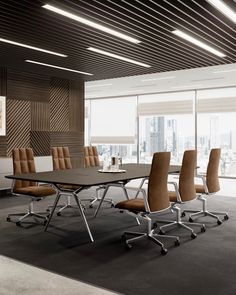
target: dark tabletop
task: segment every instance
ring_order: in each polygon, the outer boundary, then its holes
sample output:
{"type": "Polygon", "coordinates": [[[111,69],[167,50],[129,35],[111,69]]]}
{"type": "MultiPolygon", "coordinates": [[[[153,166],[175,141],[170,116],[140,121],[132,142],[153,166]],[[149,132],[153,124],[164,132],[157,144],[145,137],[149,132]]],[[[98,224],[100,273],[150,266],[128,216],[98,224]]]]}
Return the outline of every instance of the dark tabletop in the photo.
{"type": "MultiPolygon", "coordinates": [[[[151,165],[149,164],[124,164],[119,168],[127,171],[123,173],[102,173],[97,170],[102,169],[102,167],[96,167],[82,168],[62,170],[42,172],[33,173],[25,174],[11,175],[5,176],[6,178],[33,181],[54,184],[65,184],[70,185],[89,186],[93,186],[117,182],[122,181],[128,181],[133,179],[144,178],[149,176],[151,165]]],[[[169,169],[169,173],[176,173],[180,171],[181,166],[175,165],[170,165],[169,169]]]]}

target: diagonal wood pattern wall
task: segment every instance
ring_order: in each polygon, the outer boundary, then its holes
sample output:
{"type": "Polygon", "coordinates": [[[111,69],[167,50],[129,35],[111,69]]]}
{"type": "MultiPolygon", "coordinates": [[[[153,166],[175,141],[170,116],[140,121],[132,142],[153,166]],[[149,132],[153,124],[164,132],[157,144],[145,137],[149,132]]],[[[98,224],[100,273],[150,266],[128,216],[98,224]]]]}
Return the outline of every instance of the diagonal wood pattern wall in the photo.
{"type": "Polygon", "coordinates": [[[29,73],[19,72],[12,69],[0,68],[0,95],[7,95],[7,137],[0,137],[0,156],[11,156],[12,149],[16,147],[32,147],[34,151],[35,156],[45,156],[50,155],[50,150],[52,146],[68,146],[70,150],[74,167],[79,166],[83,164],[84,124],[84,83],[79,81],[72,81],[64,79],[52,78],[34,73],[29,73]]]}

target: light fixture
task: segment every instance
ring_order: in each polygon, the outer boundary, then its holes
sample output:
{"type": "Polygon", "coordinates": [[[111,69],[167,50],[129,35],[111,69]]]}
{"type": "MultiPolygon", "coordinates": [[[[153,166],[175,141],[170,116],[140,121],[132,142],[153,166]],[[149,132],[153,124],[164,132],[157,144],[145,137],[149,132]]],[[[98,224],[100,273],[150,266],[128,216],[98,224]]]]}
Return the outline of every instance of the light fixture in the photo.
{"type": "Polygon", "coordinates": [[[207,0],[208,2],[223,14],[235,23],[236,23],[236,12],[234,11],[227,5],[222,1],[220,0],[207,0]]]}
{"type": "Polygon", "coordinates": [[[101,87],[111,86],[113,84],[99,84],[95,85],[90,85],[86,86],[86,88],[90,88],[101,87]]]}
{"type": "Polygon", "coordinates": [[[152,66],[133,60],[125,57],[123,57],[118,55],[102,50],[91,47],[87,48],[88,50],[98,53],[111,57],[125,61],[138,65],[149,68],[150,67],[152,66]]]}
{"type": "Polygon", "coordinates": [[[202,87],[204,85],[200,84],[197,84],[193,85],[188,85],[174,86],[170,88],[176,89],[189,88],[193,88],[194,89],[198,87],[202,87]]]}
{"type": "Polygon", "coordinates": [[[20,43],[6,39],[2,38],[0,38],[0,41],[3,42],[18,46],[24,47],[30,49],[39,51],[50,54],[56,55],[62,57],[67,57],[67,55],[51,51],[36,47],[28,45],[21,43],[20,43]]]}
{"type": "Polygon", "coordinates": [[[141,80],[143,82],[151,81],[160,80],[164,80],[168,79],[166,80],[177,78],[174,76],[168,76],[164,77],[160,77],[147,79],[141,80]]]}
{"type": "Polygon", "coordinates": [[[224,70],[214,71],[213,74],[224,73],[232,72],[236,72],[236,69],[231,69],[227,70],[224,70]]]}
{"type": "Polygon", "coordinates": [[[25,60],[25,62],[31,63],[35,64],[49,67],[59,69],[68,71],[77,73],[87,75],[92,75],[94,74],[79,71],[77,70],[67,68],[58,66],[45,63],[43,63],[31,60],[25,60]]]}
{"type": "Polygon", "coordinates": [[[141,41],[127,35],[114,30],[107,27],[94,22],[84,18],[61,9],[49,4],[46,4],[42,6],[42,7],[49,10],[64,16],[79,22],[89,26],[107,33],[112,35],[123,39],[130,42],[135,43],[137,44],[141,42],[141,41]]]}
{"type": "Polygon", "coordinates": [[[220,57],[225,57],[226,55],[217,50],[210,46],[202,42],[179,30],[173,30],[172,33],[192,43],[212,53],[220,57]]]}

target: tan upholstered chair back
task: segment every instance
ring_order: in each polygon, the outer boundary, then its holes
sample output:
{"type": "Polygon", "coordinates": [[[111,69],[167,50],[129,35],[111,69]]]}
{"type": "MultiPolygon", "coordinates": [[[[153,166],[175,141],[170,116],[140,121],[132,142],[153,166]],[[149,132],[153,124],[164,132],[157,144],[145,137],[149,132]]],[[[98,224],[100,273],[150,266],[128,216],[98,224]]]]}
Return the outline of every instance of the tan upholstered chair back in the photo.
{"type": "Polygon", "coordinates": [[[219,148],[214,148],[216,149],[212,149],[210,153],[209,160],[207,168],[206,180],[207,184],[208,192],[210,193],[214,193],[219,191],[220,189],[220,185],[218,175],[219,165],[220,161],[221,149],[219,148]]]}
{"type": "MultiPolygon", "coordinates": [[[[15,174],[32,173],[36,172],[35,167],[33,151],[31,148],[16,148],[12,150],[13,169],[13,173],[15,174]]],[[[38,185],[35,182],[16,180],[13,187],[13,192],[20,188],[25,187],[38,185]]]]}
{"type": "Polygon", "coordinates": [[[196,192],[194,182],[195,171],[197,162],[197,151],[195,150],[188,150],[184,152],[181,169],[179,181],[179,190],[182,202],[183,201],[189,201],[195,198],[196,198],[196,192]]]}
{"type": "Polygon", "coordinates": [[[86,168],[89,167],[99,166],[99,160],[97,148],[96,146],[85,146],[84,149],[84,165],[86,168]]]}
{"type": "Polygon", "coordinates": [[[151,212],[158,211],[165,209],[169,207],[170,207],[170,203],[168,195],[168,189],[167,184],[168,174],[170,159],[170,152],[157,152],[159,153],[154,153],[152,161],[151,171],[150,172],[148,184],[148,201],[151,212]]]}
{"type": "Polygon", "coordinates": [[[53,166],[53,170],[58,170],[71,169],[72,167],[70,156],[69,148],[67,147],[52,147],[51,151],[52,153],[53,166]]]}

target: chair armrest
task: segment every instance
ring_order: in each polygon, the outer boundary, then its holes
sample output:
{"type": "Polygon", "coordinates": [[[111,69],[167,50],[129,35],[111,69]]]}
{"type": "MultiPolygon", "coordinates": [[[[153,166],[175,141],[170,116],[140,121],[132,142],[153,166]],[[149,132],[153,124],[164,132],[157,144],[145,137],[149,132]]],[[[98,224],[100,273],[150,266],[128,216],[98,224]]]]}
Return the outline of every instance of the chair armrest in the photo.
{"type": "Polygon", "coordinates": [[[199,174],[194,177],[199,178],[203,181],[202,182],[204,187],[205,192],[209,193],[208,192],[208,190],[206,180],[206,175],[202,174],[199,174]]]}
{"type": "Polygon", "coordinates": [[[180,202],[182,202],[178,187],[178,184],[175,182],[170,182],[168,181],[167,183],[174,186],[175,192],[177,197],[177,201],[180,202]]]}

